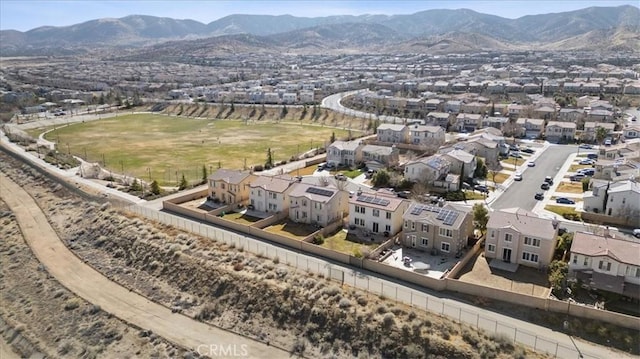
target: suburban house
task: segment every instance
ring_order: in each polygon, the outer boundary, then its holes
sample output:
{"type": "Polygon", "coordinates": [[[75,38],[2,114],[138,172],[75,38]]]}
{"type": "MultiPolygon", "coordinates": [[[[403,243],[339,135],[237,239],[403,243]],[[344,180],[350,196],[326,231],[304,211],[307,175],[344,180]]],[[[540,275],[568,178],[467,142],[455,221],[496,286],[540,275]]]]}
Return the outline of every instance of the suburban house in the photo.
{"type": "Polygon", "coordinates": [[[442,145],[445,141],[445,132],[443,128],[439,126],[420,125],[418,124],[410,126],[410,143],[414,145],[424,146],[428,146],[437,148],[442,145]]]}
{"type": "Polygon", "coordinates": [[[631,125],[633,126],[628,126],[624,128],[623,129],[623,137],[626,139],[633,139],[640,138],[640,125],[631,125]]]}
{"type": "Polygon", "coordinates": [[[394,143],[408,143],[409,137],[409,128],[404,125],[383,123],[378,126],[376,134],[377,134],[377,140],[381,142],[394,143]]]}
{"type": "Polygon", "coordinates": [[[386,236],[393,236],[402,230],[403,215],[409,205],[409,201],[405,200],[394,195],[387,194],[382,191],[372,193],[360,192],[349,199],[349,226],[361,229],[368,233],[378,234],[382,233],[386,236]]]}
{"type": "Polygon", "coordinates": [[[219,169],[208,177],[208,196],[211,200],[220,202],[226,204],[242,204],[248,200],[250,196],[250,184],[256,177],[256,176],[247,171],[243,171],[223,169],[219,169]]]}
{"type": "Polygon", "coordinates": [[[443,152],[443,156],[451,163],[450,172],[458,175],[464,178],[473,178],[477,165],[477,161],[475,156],[461,149],[457,149],[454,147],[447,152],[443,152]]]}
{"type": "Polygon", "coordinates": [[[269,176],[263,175],[257,177],[250,182],[250,197],[249,204],[253,210],[261,212],[273,213],[285,211],[289,210],[289,199],[288,194],[296,180],[292,177],[287,175],[277,176],[269,176]]]}
{"type": "Polygon", "coordinates": [[[481,121],[482,127],[485,128],[491,127],[499,130],[502,131],[505,126],[508,122],[510,118],[499,116],[498,117],[492,116],[485,116],[481,121]]]}
{"type": "Polygon", "coordinates": [[[348,193],[331,186],[324,187],[303,183],[294,183],[293,188],[289,193],[289,218],[294,222],[299,223],[312,224],[320,226],[325,226],[343,218],[347,214],[348,208],[348,193]]]}
{"type": "Polygon", "coordinates": [[[559,110],[558,117],[558,121],[573,122],[577,121],[584,116],[584,111],[580,109],[570,108],[564,108],[559,110]]]}
{"type": "Polygon", "coordinates": [[[441,127],[446,130],[448,127],[450,123],[450,115],[449,113],[441,112],[428,112],[426,120],[426,124],[436,125],[441,127]]]}
{"type": "Polygon", "coordinates": [[[545,132],[546,139],[550,142],[565,142],[572,141],[575,139],[577,124],[573,122],[549,121],[546,127],[545,132]]]}
{"type": "Polygon", "coordinates": [[[340,141],[338,140],[329,145],[327,149],[327,154],[326,163],[336,166],[342,164],[348,166],[353,166],[357,163],[361,161],[358,156],[358,147],[361,146],[360,140],[344,141],[340,141]]]}
{"type": "Polygon", "coordinates": [[[467,141],[459,142],[456,146],[457,148],[462,149],[471,154],[477,156],[484,158],[487,164],[498,164],[498,157],[500,150],[499,143],[493,140],[488,139],[483,136],[474,136],[467,139],[467,141]]]}
{"type": "Polygon", "coordinates": [[[527,138],[537,138],[543,134],[544,126],[544,119],[521,118],[516,119],[517,135],[526,137],[527,138]]]}
{"type": "Polygon", "coordinates": [[[461,113],[457,115],[456,120],[454,127],[459,132],[472,132],[477,130],[481,125],[482,115],[476,114],[461,113]]]}
{"type": "Polygon", "coordinates": [[[517,264],[537,268],[547,267],[552,261],[557,239],[557,225],[551,220],[542,218],[531,212],[518,208],[512,208],[490,212],[487,228],[484,254],[487,259],[492,259],[490,265],[502,267],[501,262],[507,263],[506,268],[517,269],[517,264]],[[516,266],[508,266],[509,263],[516,264],[516,266]]]}
{"type": "Polygon", "coordinates": [[[534,109],[533,112],[534,117],[536,117],[542,119],[550,120],[554,119],[556,112],[556,111],[555,107],[547,106],[546,105],[534,109]]]}
{"type": "Polygon", "coordinates": [[[472,216],[469,208],[448,203],[441,207],[416,202],[412,202],[403,215],[403,221],[402,242],[404,246],[419,249],[433,254],[458,255],[467,245],[468,239],[473,236],[473,225],[472,216]]]}
{"type": "Polygon", "coordinates": [[[358,148],[360,154],[356,156],[366,164],[367,168],[377,170],[398,165],[399,161],[399,151],[395,145],[391,146],[365,145],[358,148]]]}
{"type": "Polygon", "coordinates": [[[640,157],[640,139],[630,139],[623,142],[619,143],[609,146],[600,146],[598,150],[599,158],[608,159],[610,160],[619,159],[623,156],[625,160],[628,159],[634,159],[640,157]]]}
{"type": "Polygon", "coordinates": [[[459,113],[461,109],[462,103],[464,102],[455,100],[451,100],[444,103],[444,110],[445,112],[454,113],[459,113]]]}
{"type": "Polygon", "coordinates": [[[587,112],[586,121],[608,122],[612,122],[613,120],[613,112],[607,110],[597,109],[593,109],[587,112]]]}
{"type": "Polygon", "coordinates": [[[630,225],[640,225],[640,183],[630,180],[623,181],[607,183],[594,183],[591,191],[587,191],[583,197],[584,204],[583,207],[585,211],[603,214],[608,216],[622,218],[627,218],[631,220],[630,225]]]}
{"type": "Polygon", "coordinates": [[[569,273],[568,277],[590,288],[620,294],[635,299],[640,299],[640,243],[615,238],[606,233],[601,235],[577,231],[574,235],[570,251],[569,273]]]}
{"type": "Polygon", "coordinates": [[[424,182],[431,183],[436,180],[442,178],[448,174],[451,166],[451,164],[443,155],[437,154],[432,156],[418,159],[408,162],[405,166],[404,177],[408,180],[414,182],[424,182]]]}
{"type": "Polygon", "coordinates": [[[606,137],[612,136],[615,127],[615,123],[591,122],[586,122],[584,125],[584,130],[581,137],[583,141],[596,141],[596,132],[597,128],[603,128],[607,131],[606,137]]]}

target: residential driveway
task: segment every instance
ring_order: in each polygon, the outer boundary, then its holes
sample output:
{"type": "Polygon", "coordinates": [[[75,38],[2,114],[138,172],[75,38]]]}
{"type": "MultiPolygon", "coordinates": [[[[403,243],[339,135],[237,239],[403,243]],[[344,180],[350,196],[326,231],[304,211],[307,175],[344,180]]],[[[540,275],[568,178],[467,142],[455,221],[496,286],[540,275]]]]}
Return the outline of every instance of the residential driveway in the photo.
{"type": "MultiPolygon", "coordinates": [[[[280,358],[287,357],[288,353],[280,349],[208,325],[181,314],[173,313],[167,308],[151,301],[111,281],[76,257],[61,241],[41,210],[29,194],[0,172],[0,196],[15,214],[19,225],[26,241],[36,256],[52,276],[68,289],[89,302],[99,306],[105,311],[131,324],[153,332],[178,345],[206,355],[211,345],[236,347],[236,354],[242,350],[247,352],[246,358],[280,358]]],[[[234,354],[232,349],[230,355],[234,354]]]]}

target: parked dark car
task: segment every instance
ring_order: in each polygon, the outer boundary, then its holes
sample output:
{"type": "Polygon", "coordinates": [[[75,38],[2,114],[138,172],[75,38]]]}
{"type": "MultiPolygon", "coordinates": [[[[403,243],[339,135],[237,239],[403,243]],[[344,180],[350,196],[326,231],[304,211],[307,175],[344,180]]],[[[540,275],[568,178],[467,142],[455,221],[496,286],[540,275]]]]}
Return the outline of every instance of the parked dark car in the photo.
{"type": "Polygon", "coordinates": [[[554,184],[553,183],[553,180],[551,176],[546,176],[544,180],[544,182],[549,184],[550,185],[554,184]]]}
{"type": "Polygon", "coordinates": [[[483,185],[477,185],[473,187],[475,188],[474,189],[480,192],[484,193],[488,193],[489,191],[487,186],[483,185]]]}
{"type": "Polygon", "coordinates": [[[535,150],[529,147],[527,147],[522,149],[519,151],[526,153],[531,154],[535,153],[535,150]]]}
{"type": "Polygon", "coordinates": [[[537,192],[534,197],[537,200],[542,200],[544,198],[544,194],[541,192],[537,192]]]}
{"type": "Polygon", "coordinates": [[[396,192],[396,194],[398,197],[408,199],[411,193],[412,192],[408,191],[404,190],[406,191],[400,191],[396,192]]]}
{"type": "Polygon", "coordinates": [[[556,203],[563,204],[575,204],[575,201],[567,198],[565,197],[560,197],[556,198],[556,203]]]}
{"type": "Polygon", "coordinates": [[[577,173],[571,176],[570,177],[570,181],[575,182],[576,182],[580,181],[586,177],[588,177],[584,174],[580,173],[577,173]]]}
{"type": "Polygon", "coordinates": [[[588,155],[587,153],[587,158],[592,159],[598,159],[598,154],[593,153],[589,153],[588,155]]]}
{"type": "Polygon", "coordinates": [[[540,188],[543,190],[548,190],[550,187],[549,183],[545,182],[543,183],[542,184],[540,188]]]}

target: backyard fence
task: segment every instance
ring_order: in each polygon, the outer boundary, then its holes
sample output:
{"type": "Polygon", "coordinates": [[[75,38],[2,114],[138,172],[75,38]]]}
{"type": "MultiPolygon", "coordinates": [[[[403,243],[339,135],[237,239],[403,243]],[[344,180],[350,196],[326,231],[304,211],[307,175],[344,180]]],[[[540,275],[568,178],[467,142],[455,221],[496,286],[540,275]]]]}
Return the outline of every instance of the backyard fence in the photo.
{"type": "MultiPolygon", "coordinates": [[[[261,241],[257,239],[171,214],[140,206],[130,206],[127,210],[152,220],[203,236],[215,241],[227,244],[290,266],[296,270],[310,273],[365,291],[369,294],[389,299],[419,309],[423,309],[468,325],[486,332],[527,346],[538,352],[545,353],[557,358],[576,358],[597,359],[598,357],[581,352],[574,346],[569,346],[520,328],[487,317],[478,312],[475,307],[453,302],[446,298],[438,298],[393,282],[372,276],[355,269],[351,270],[339,265],[332,264],[326,261],[261,241]]],[[[446,286],[446,281],[439,280],[443,285],[443,290],[446,286]]],[[[370,260],[365,263],[378,263],[370,260]]]]}

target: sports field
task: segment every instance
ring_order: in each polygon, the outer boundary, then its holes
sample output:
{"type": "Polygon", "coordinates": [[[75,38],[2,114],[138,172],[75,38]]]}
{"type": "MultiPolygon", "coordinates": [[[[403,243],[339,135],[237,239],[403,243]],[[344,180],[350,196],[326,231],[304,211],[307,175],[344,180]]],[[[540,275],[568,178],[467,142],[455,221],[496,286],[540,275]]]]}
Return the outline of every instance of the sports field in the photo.
{"type": "Polygon", "coordinates": [[[219,167],[230,169],[240,169],[266,163],[267,149],[271,148],[274,163],[284,160],[289,160],[292,156],[327,144],[333,132],[338,139],[348,135],[346,130],[314,125],[265,121],[247,123],[237,120],[217,120],[195,119],[154,114],[134,114],[76,124],[54,130],[45,136],[48,140],[58,142],[59,151],[67,151],[93,162],[106,163],[106,168],[118,174],[122,173],[147,180],[157,180],[162,185],[174,185],[184,175],[191,182],[198,182],[202,177],[202,166],[214,171],[219,167]]]}

